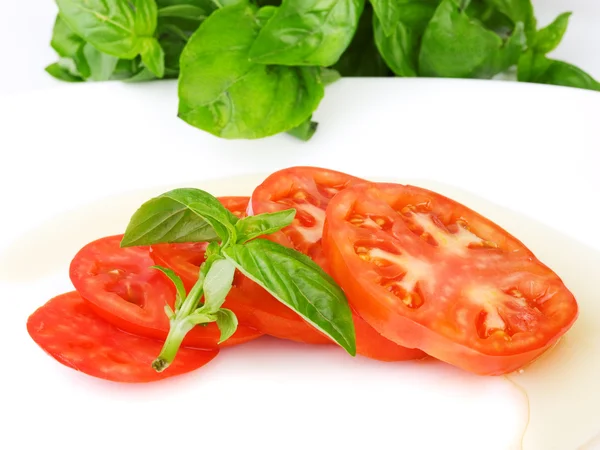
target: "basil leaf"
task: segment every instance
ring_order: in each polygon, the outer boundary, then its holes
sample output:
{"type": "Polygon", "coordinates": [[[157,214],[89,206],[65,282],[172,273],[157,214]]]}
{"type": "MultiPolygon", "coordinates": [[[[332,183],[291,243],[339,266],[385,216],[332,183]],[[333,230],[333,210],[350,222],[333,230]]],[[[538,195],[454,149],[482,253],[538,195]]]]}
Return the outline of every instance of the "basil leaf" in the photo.
{"type": "Polygon", "coordinates": [[[515,48],[522,44],[521,37],[522,29],[515,29],[517,34],[514,40],[505,43],[499,36],[485,28],[480,24],[470,19],[454,0],[444,0],[437,9],[426,29],[423,37],[419,60],[420,76],[467,78],[490,78],[511,65],[516,64],[521,50],[515,53],[515,48]]]}
{"type": "Polygon", "coordinates": [[[216,312],[216,322],[219,329],[221,333],[220,339],[218,343],[220,344],[227,340],[234,334],[237,329],[238,324],[238,320],[236,316],[232,311],[228,309],[222,308],[216,312]]]}
{"type": "Polygon", "coordinates": [[[324,89],[320,80],[318,68],[302,67],[267,66],[250,62],[248,56],[250,47],[258,34],[260,28],[256,18],[256,7],[242,4],[224,8],[213,13],[200,27],[190,40],[182,53],[179,82],[179,117],[196,127],[223,138],[260,138],[276,134],[294,128],[306,120],[317,107],[324,94],[324,89]]]}
{"type": "Polygon", "coordinates": [[[376,77],[387,76],[391,74],[389,69],[376,47],[373,35],[373,11],[369,4],[367,4],[360,18],[357,30],[350,45],[333,68],[337,71],[344,77],[376,77]]]}
{"type": "Polygon", "coordinates": [[[181,4],[183,5],[173,5],[162,8],[158,10],[158,17],[172,17],[183,18],[200,21],[204,19],[208,16],[209,12],[197,6],[191,5],[181,4]]]}
{"type": "MultiPolygon", "coordinates": [[[[57,65],[61,68],[60,72],[68,72],[75,79],[83,78],[84,79],[89,78],[90,74],[90,69],[83,52],[86,42],[72,31],[61,17],[57,16],[53,29],[51,44],[52,47],[57,53],[61,57],[57,65]]],[[[55,73],[59,73],[58,69],[50,69],[55,71],[55,73]]]]}
{"type": "Polygon", "coordinates": [[[106,81],[111,79],[117,65],[119,58],[102,53],[90,44],[88,42],[83,48],[83,52],[89,68],[90,74],[88,78],[93,81],[106,81]]]}
{"type": "Polygon", "coordinates": [[[536,33],[533,46],[534,51],[539,53],[546,54],[554,50],[560,43],[567,29],[570,17],[572,13],[571,12],[567,12],[560,15],[550,24],[544,28],[541,29],[536,33]]]}
{"type": "Polygon", "coordinates": [[[146,81],[156,80],[156,76],[146,67],[142,67],[138,72],[134,74],[129,78],[123,80],[124,82],[129,83],[145,82],[146,81]]]}
{"type": "Polygon", "coordinates": [[[364,0],[284,0],[274,15],[262,29],[251,48],[249,55],[252,61],[264,64],[296,65],[316,65],[327,66],[335,64],[350,43],[355,32],[364,6],[364,0]]]}
{"type": "Polygon", "coordinates": [[[527,36],[528,42],[531,42],[535,36],[537,25],[533,7],[531,0],[485,0],[493,5],[502,13],[509,18],[515,25],[521,21],[524,25],[525,32],[527,36]]]}
{"type": "Polygon", "coordinates": [[[157,265],[150,267],[160,271],[169,278],[174,285],[176,289],[176,294],[175,309],[178,310],[183,300],[187,297],[187,293],[182,280],[174,271],[168,268],[157,265]]]}
{"type": "Polygon", "coordinates": [[[356,353],[355,331],[351,311],[343,292],[335,282],[315,263],[308,257],[296,251],[264,239],[257,239],[242,245],[237,244],[223,249],[224,255],[233,262],[237,269],[271,293],[278,300],[296,312],[315,327],[330,337],[352,355],[356,353]]]}
{"type": "Polygon", "coordinates": [[[225,301],[226,297],[232,286],[235,271],[235,267],[229,260],[223,259],[217,259],[210,267],[203,284],[204,292],[204,308],[210,313],[216,313],[225,301]]]}
{"type": "Polygon", "coordinates": [[[263,235],[271,234],[289,225],[293,222],[296,213],[296,209],[289,209],[270,213],[265,213],[253,216],[244,217],[235,224],[238,237],[237,243],[243,243],[263,235]]]}
{"type": "Polygon", "coordinates": [[[161,78],[164,76],[165,70],[165,54],[158,41],[154,38],[146,38],[143,42],[141,53],[142,62],[156,77],[161,78]]]}
{"type": "Polygon", "coordinates": [[[80,77],[74,75],[68,70],[62,66],[58,63],[49,64],[45,69],[46,72],[55,78],[61,81],[72,82],[82,82],[85,80],[80,77]]]}
{"type": "Polygon", "coordinates": [[[426,3],[416,2],[408,2],[398,7],[399,19],[395,23],[392,31],[387,33],[378,17],[374,15],[373,22],[375,42],[380,53],[388,66],[396,75],[406,77],[417,77],[419,50],[424,32],[435,11],[435,7],[426,3]]]}
{"type": "Polygon", "coordinates": [[[152,36],[156,27],[156,5],[154,0],[137,0],[133,1],[111,0],[88,0],[84,2],[79,0],[56,0],[62,18],[73,31],[100,51],[113,56],[126,59],[131,59],[138,55],[141,49],[142,37],[152,36]]]}
{"type": "Polygon", "coordinates": [[[152,199],[142,205],[134,214],[129,223],[121,243],[122,247],[164,243],[213,241],[219,238],[225,243],[230,240],[234,241],[236,236],[235,225],[238,219],[213,196],[199,189],[183,188],[170,191],[152,199]]]}
{"type": "Polygon", "coordinates": [[[287,131],[287,135],[288,134],[301,140],[306,141],[310,140],[317,130],[318,126],[318,122],[313,121],[311,120],[312,116],[311,116],[300,125],[292,129],[287,131]]]}
{"type": "Polygon", "coordinates": [[[600,83],[591,76],[579,68],[565,62],[550,59],[543,55],[530,50],[523,54],[519,61],[517,77],[519,81],[565,86],[590,90],[600,91],[600,83]]]}

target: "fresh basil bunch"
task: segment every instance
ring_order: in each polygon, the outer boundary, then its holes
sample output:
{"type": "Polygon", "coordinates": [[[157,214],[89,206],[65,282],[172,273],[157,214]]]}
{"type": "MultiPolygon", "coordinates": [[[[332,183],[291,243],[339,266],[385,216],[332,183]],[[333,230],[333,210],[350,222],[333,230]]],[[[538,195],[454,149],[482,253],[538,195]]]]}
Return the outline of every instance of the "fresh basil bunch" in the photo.
{"type": "Polygon", "coordinates": [[[518,81],[568,86],[600,91],[600,83],[579,68],[545,56],[558,46],[567,28],[570,13],[561,14],[548,26],[539,30],[530,0],[56,0],[59,8],[51,44],[61,58],[45,70],[63,81],[98,81],[111,80],[142,81],[163,78],[179,78],[179,117],[196,127],[221,137],[255,139],[285,132],[304,140],[309,140],[318,127],[310,118],[324,96],[324,86],[342,76],[378,76],[472,78],[490,78],[516,67],[518,81]]]}

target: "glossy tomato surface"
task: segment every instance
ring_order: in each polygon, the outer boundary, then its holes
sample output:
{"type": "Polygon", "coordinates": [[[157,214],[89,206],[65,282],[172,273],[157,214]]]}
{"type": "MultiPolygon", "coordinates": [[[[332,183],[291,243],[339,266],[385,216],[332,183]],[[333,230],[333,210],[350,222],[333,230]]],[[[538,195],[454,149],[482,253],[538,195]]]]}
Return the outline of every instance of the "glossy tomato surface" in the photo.
{"type": "Polygon", "coordinates": [[[501,374],[513,371],[531,361],[555,343],[576,320],[578,308],[574,297],[555,273],[537,259],[525,245],[496,224],[457,202],[431,191],[411,186],[372,183],[353,187],[340,193],[329,205],[324,234],[324,250],[331,264],[333,276],[347,293],[350,303],[381,334],[402,345],[419,348],[439,359],[477,374],[501,374]]]}
{"type": "MultiPolygon", "coordinates": [[[[96,313],[112,324],[125,331],[142,336],[165,340],[169,330],[169,321],[164,311],[165,303],[173,307],[175,299],[175,291],[171,282],[159,271],[150,267],[156,264],[151,257],[149,247],[120,247],[122,234],[99,239],[88,244],[77,253],[70,265],[70,278],[75,288],[84,299],[88,301],[96,313]]],[[[186,336],[182,345],[201,348],[217,348],[221,333],[215,323],[211,323],[206,326],[196,326],[186,336]]],[[[239,344],[259,337],[261,333],[249,327],[239,326],[235,334],[220,346],[229,346],[239,344]]]]}
{"type": "MultiPolygon", "coordinates": [[[[366,183],[364,180],[336,171],[312,167],[293,167],[273,173],[253,191],[249,212],[257,214],[295,208],[297,212],[293,223],[279,232],[265,237],[288,247],[293,248],[309,256],[327,272],[329,272],[329,265],[322,248],[322,236],[326,210],[329,203],[336,195],[351,186],[366,183]]],[[[353,311],[357,342],[357,353],[370,358],[386,361],[395,361],[421,358],[426,355],[420,350],[403,347],[383,337],[366,322],[357,312],[353,311]]],[[[298,316],[293,313],[295,318],[289,314],[285,317],[289,324],[286,331],[291,333],[295,321],[297,327],[304,327],[305,322],[298,316]]],[[[281,307],[272,306],[264,302],[261,309],[274,315],[284,315],[281,307]]],[[[269,328],[265,325],[264,331],[270,335],[269,328]]]]}
{"type": "Polygon", "coordinates": [[[93,312],[88,302],[84,301],[76,292],[70,292],[53,298],[33,313],[28,319],[27,330],[34,341],[45,351],[59,362],[76,370],[95,377],[117,382],[138,383],[156,381],[195,370],[210,362],[218,353],[218,349],[208,350],[181,348],[168,370],[158,373],[150,366],[160,352],[163,343],[154,339],[142,337],[127,333],[110,324],[93,312]]]}

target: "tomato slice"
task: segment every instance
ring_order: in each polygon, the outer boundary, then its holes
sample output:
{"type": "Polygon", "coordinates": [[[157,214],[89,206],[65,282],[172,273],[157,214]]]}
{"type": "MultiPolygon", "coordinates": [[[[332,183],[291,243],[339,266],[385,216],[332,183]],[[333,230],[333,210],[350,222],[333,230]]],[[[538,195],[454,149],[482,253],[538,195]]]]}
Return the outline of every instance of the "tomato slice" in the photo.
{"type": "Polygon", "coordinates": [[[138,383],[156,381],[195,370],[210,362],[218,353],[218,349],[204,350],[181,348],[178,352],[177,357],[167,370],[158,374],[150,365],[160,352],[163,344],[159,341],[126,333],[107,322],[94,313],[89,304],[81,298],[77,292],[71,292],[53,298],[33,313],[28,319],[27,328],[32,339],[45,351],[60,363],[89,375],[116,382],[138,383]]]}
{"type": "MultiPolygon", "coordinates": [[[[121,235],[116,235],[93,241],[81,249],[71,262],[70,277],[75,288],[84,299],[88,301],[95,312],[110,323],[125,331],[147,337],[165,340],[169,330],[169,321],[164,312],[164,304],[174,305],[175,291],[171,282],[160,272],[151,268],[155,263],[151,257],[149,247],[120,247],[121,235]]],[[[183,342],[184,346],[203,348],[217,348],[221,333],[214,322],[205,326],[197,326],[189,332],[183,342]]],[[[220,346],[230,346],[243,343],[258,337],[262,334],[253,328],[241,325],[233,336],[220,346]]]]}
{"type": "Polygon", "coordinates": [[[572,325],[579,313],[576,300],[557,275],[538,260],[526,246],[499,226],[459,203],[439,194],[420,188],[395,184],[365,184],[342,191],[328,206],[324,236],[324,250],[332,266],[332,274],[345,291],[352,305],[381,334],[402,345],[419,348],[439,359],[478,374],[501,374],[513,371],[528,363],[554,344],[572,325]]]}
{"type": "MultiPolygon", "coordinates": [[[[309,256],[326,271],[329,272],[329,266],[321,244],[326,207],[334,196],[351,186],[364,183],[364,180],[336,171],[311,167],[293,167],[273,173],[259,186],[253,192],[249,212],[257,214],[295,208],[297,212],[293,223],[279,232],[265,237],[281,244],[295,249],[309,256]]],[[[357,312],[353,311],[357,341],[357,353],[375,359],[386,361],[395,361],[421,358],[426,355],[420,350],[401,347],[382,336],[363,320],[357,312]]],[[[273,319],[268,322],[261,322],[259,328],[266,333],[289,339],[295,339],[298,335],[306,336],[306,322],[299,316],[278,302],[263,302],[254,306],[263,315],[269,314],[273,319]],[[276,317],[285,317],[287,323],[285,329],[272,329],[273,324],[277,322],[276,317]]],[[[311,327],[310,334],[319,333],[311,327]]]]}

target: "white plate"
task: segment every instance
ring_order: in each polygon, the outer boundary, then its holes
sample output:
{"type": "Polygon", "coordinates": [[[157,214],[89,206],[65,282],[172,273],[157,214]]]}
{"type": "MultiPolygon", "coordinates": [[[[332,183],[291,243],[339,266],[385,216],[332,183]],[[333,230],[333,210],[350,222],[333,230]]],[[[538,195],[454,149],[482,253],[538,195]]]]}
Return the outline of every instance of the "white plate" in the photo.
{"type": "MultiPolygon", "coordinates": [[[[555,239],[540,239],[537,223],[521,218],[523,214],[555,229],[550,235],[582,242],[591,259],[581,267],[581,273],[600,273],[598,250],[600,135],[600,95],[580,90],[510,83],[452,80],[362,80],[344,80],[331,86],[316,117],[321,127],[311,142],[305,144],[285,136],[256,141],[221,141],[176,119],[176,86],[169,82],[138,85],[112,84],[78,85],[13,97],[0,103],[0,193],[1,199],[0,290],[5,316],[1,330],[4,366],[0,388],[5,418],[3,436],[15,448],[61,445],[61,449],[142,448],[149,446],[267,449],[327,449],[350,448],[408,449],[516,449],[525,411],[519,392],[502,378],[475,377],[440,364],[383,364],[361,358],[351,359],[336,349],[315,348],[267,339],[224,351],[216,361],[199,372],[146,386],[126,386],[103,382],[66,369],[47,356],[27,337],[25,318],[52,295],[70,289],[66,270],[72,251],[99,235],[119,232],[136,203],[168,186],[203,185],[222,193],[234,192],[236,187],[207,181],[268,172],[292,165],[316,165],[345,171],[359,176],[415,180],[440,189],[498,219],[554,267],[564,267],[570,253],[558,252],[555,239]],[[123,197],[103,198],[138,190],[123,197]],[[32,245],[39,256],[32,260],[32,245]]],[[[554,435],[526,435],[525,449],[543,450],[576,448],[593,437],[600,416],[596,410],[580,431],[561,430],[561,415],[546,424],[554,435]]],[[[256,176],[244,179],[252,185],[256,176]]]]}

